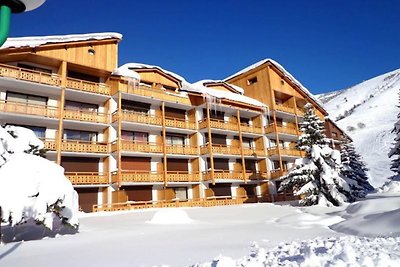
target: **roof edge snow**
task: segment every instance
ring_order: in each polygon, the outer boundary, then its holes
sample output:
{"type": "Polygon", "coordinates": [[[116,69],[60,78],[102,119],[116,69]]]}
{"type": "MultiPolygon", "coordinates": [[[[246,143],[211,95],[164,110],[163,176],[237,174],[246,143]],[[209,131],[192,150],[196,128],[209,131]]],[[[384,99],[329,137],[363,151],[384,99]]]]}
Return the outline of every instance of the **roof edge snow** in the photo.
{"type": "Polygon", "coordinates": [[[118,69],[122,68],[131,69],[156,69],[169,75],[178,80],[182,83],[186,83],[186,79],[181,76],[175,73],[164,69],[159,66],[155,65],[151,65],[142,63],[127,63],[119,67],[118,68],[118,69]]]}
{"type": "Polygon", "coordinates": [[[75,34],[65,35],[42,36],[22,37],[8,38],[7,40],[0,49],[12,48],[31,47],[31,48],[36,47],[47,44],[52,44],[83,41],[96,40],[116,39],[121,40],[122,38],[122,34],[114,32],[104,32],[102,33],[75,34]]]}

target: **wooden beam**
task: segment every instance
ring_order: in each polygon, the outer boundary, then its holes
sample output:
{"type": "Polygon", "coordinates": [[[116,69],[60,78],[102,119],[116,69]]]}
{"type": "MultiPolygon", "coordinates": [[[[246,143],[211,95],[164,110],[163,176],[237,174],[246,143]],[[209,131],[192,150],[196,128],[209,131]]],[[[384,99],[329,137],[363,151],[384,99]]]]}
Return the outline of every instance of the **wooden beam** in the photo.
{"type": "Polygon", "coordinates": [[[211,176],[212,184],[215,184],[215,180],[214,165],[213,155],[212,144],[212,138],[210,120],[211,120],[210,115],[210,104],[208,101],[206,105],[207,120],[208,138],[208,144],[210,159],[211,176]]]}
{"type": "Polygon", "coordinates": [[[118,188],[120,188],[122,184],[122,155],[121,157],[122,149],[122,94],[120,90],[118,90],[118,94],[117,113],[118,120],[117,125],[117,170],[118,188]]]}
{"type": "Polygon", "coordinates": [[[57,154],[56,159],[56,163],[60,165],[61,163],[62,140],[63,134],[63,119],[64,115],[65,97],[66,80],[67,76],[67,62],[63,61],[60,66],[59,71],[59,75],[61,79],[61,93],[59,105],[59,120],[57,136],[56,140],[57,154]]]}
{"type": "Polygon", "coordinates": [[[166,102],[162,101],[161,110],[162,108],[162,133],[163,151],[163,165],[164,169],[163,172],[164,186],[166,187],[168,183],[167,178],[167,158],[166,139],[166,134],[165,115],[165,103],[166,102]]]}
{"type": "Polygon", "coordinates": [[[243,140],[241,126],[240,116],[240,112],[241,111],[237,110],[237,119],[238,125],[239,139],[241,151],[242,170],[242,174],[243,180],[244,180],[246,184],[247,182],[246,174],[245,161],[244,155],[243,140]]]}

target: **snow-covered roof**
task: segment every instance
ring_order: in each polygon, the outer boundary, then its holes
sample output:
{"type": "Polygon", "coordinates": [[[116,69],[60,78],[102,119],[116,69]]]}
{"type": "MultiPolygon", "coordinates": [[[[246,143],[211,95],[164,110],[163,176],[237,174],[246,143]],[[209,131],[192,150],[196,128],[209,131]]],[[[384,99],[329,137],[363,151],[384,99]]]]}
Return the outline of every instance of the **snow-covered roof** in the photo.
{"type": "Polygon", "coordinates": [[[217,80],[206,79],[202,80],[195,83],[202,83],[203,85],[210,84],[217,84],[219,83],[224,84],[231,88],[237,92],[241,94],[244,94],[244,89],[240,87],[226,82],[227,81],[221,80],[217,80]]]}
{"type": "Polygon", "coordinates": [[[0,49],[12,48],[29,47],[36,47],[47,44],[61,43],[83,41],[94,40],[117,39],[122,40],[122,34],[113,32],[105,32],[103,33],[98,33],[78,34],[64,35],[42,36],[24,37],[8,38],[7,40],[0,49]]]}
{"type": "Polygon", "coordinates": [[[305,87],[291,74],[281,65],[277,62],[272,59],[268,58],[267,58],[253,64],[243,69],[224,79],[224,81],[227,81],[235,77],[254,69],[268,62],[275,66],[277,68],[290,80],[295,84],[305,93],[322,108],[323,108],[323,106],[321,102],[305,87]]]}
{"type": "Polygon", "coordinates": [[[159,66],[146,64],[140,63],[127,63],[117,68],[133,69],[156,69],[169,75],[183,83],[187,81],[181,76],[175,73],[164,69],[159,66]]]}
{"type": "Polygon", "coordinates": [[[117,75],[125,77],[132,78],[138,80],[140,80],[140,75],[136,72],[131,69],[130,69],[125,65],[122,66],[117,68],[112,72],[113,75],[117,75]]]}
{"type": "MultiPolygon", "coordinates": [[[[235,93],[231,92],[223,91],[216,89],[211,88],[204,86],[204,80],[191,84],[185,84],[182,89],[191,92],[200,93],[213,98],[230,100],[243,103],[252,105],[263,108],[268,107],[263,103],[259,101],[249,97],[243,95],[239,93],[235,93]]],[[[239,88],[243,90],[243,89],[239,87],[239,88]]]]}

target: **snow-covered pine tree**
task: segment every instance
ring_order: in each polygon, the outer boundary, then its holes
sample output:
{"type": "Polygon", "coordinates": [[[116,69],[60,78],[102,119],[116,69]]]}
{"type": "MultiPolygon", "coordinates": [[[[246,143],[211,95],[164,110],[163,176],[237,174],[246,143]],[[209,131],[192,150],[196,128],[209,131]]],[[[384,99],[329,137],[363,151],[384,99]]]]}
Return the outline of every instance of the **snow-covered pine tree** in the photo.
{"type": "MultiPolygon", "coordinates": [[[[400,181],[400,111],[397,116],[397,122],[395,122],[394,127],[391,132],[396,134],[396,136],[394,140],[393,146],[389,152],[388,154],[389,158],[395,157],[392,160],[390,168],[390,169],[396,174],[390,178],[394,180],[400,181]]],[[[399,103],[400,101],[400,92],[399,94],[399,103]]],[[[400,107],[400,104],[399,106],[396,107],[400,107]]]]}
{"type": "Polygon", "coordinates": [[[315,113],[312,105],[307,103],[303,122],[300,123],[300,128],[303,133],[299,138],[297,145],[298,149],[306,152],[305,158],[295,160],[295,167],[285,176],[280,179],[282,182],[278,191],[292,191],[295,195],[302,196],[300,204],[307,206],[319,204],[329,206],[331,205],[338,206],[345,202],[353,200],[349,187],[345,180],[341,177],[340,172],[341,169],[340,152],[332,149],[327,145],[328,141],[324,133],[324,124],[315,113]]]}
{"type": "Polygon", "coordinates": [[[347,139],[341,145],[341,159],[343,167],[341,172],[349,186],[351,190],[352,195],[357,198],[361,198],[365,197],[367,193],[372,191],[374,189],[368,181],[368,177],[366,173],[368,170],[365,163],[362,160],[361,156],[357,152],[351,140],[347,139]]]}

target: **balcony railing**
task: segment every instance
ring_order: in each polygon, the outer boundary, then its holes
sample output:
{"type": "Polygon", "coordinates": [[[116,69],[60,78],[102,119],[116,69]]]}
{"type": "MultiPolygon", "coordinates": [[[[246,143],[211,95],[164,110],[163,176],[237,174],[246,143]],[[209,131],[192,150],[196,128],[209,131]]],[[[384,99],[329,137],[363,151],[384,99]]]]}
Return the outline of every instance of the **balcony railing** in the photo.
{"type": "Polygon", "coordinates": [[[69,109],[65,109],[64,112],[64,119],[82,121],[88,122],[103,123],[109,123],[110,119],[110,118],[109,114],[92,111],[82,110],[69,109]]]}
{"type": "MultiPolygon", "coordinates": [[[[210,119],[210,127],[212,128],[224,130],[233,131],[238,131],[238,124],[222,120],[214,119],[210,119]]],[[[200,121],[199,122],[199,128],[202,129],[207,128],[208,126],[208,120],[207,118],[200,121]]]]}
{"type": "Polygon", "coordinates": [[[162,144],[157,143],[145,142],[127,140],[123,140],[121,141],[122,145],[122,151],[133,152],[152,153],[163,153],[163,151],[162,144]]]}
{"type": "Polygon", "coordinates": [[[187,120],[175,118],[166,117],[165,120],[165,126],[167,127],[171,127],[185,129],[196,130],[196,124],[195,122],[191,122],[187,120]]]}
{"type": "Polygon", "coordinates": [[[247,147],[243,147],[243,152],[245,156],[265,156],[265,153],[263,149],[253,148],[247,147]]]}
{"type": "MultiPolygon", "coordinates": [[[[241,171],[223,170],[214,170],[214,179],[218,179],[225,180],[229,179],[230,180],[243,180],[243,174],[241,171]]],[[[206,180],[211,180],[211,171],[205,171],[207,172],[203,172],[203,180],[208,181],[206,180]]]]}
{"type": "Polygon", "coordinates": [[[122,92],[130,94],[143,96],[157,99],[168,102],[179,103],[184,104],[191,105],[190,99],[186,96],[172,93],[165,91],[161,89],[155,89],[149,86],[143,85],[144,84],[137,85],[131,84],[127,81],[119,84],[119,90],[122,92]]]}
{"type": "Polygon", "coordinates": [[[262,134],[262,128],[260,127],[250,125],[246,124],[241,124],[241,131],[245,133],[262,134]]]}
{"type": "MultiPolygon", "coordinates": [[[[276,125],[278,133],[281,133],[291,135],[297,135],[297,132],[296,125],[291,123],[289,125],[289,123],[285,125],[276,125]]],[[[265,128],[266,134],[267,134],[275,132],[275,124],[273,123],[269,125],[265,128]]]]}
{"type": "Polygon", "coordinates": [[[276,179],[281,177],[287,174],[287,171],[285,170],[283,171],[279,169],[273,169],[275,170],[270,170],[270,178],[272,179],[276,179]]]}
{"type": "Polygon", "coordinates": [[[303,151],[298,150],[294,148],[279,147],[270,147],[272,148],[268,148],[268,155],[270,156],[277,155],[280,153],[283,156],[287,156],[300,157],[304,156],[304,155],[303,151]],[[278,151],[279,148],[279,152],[278,151]]]}
{"type": "Polygon", "coordinates": [[[66,87],[69,88],[81,91],[95,93],[105,95],[110,95],[110,87],[107,85],[102,83],[98,83],[87,81],[72,78],[68,77],[66,83],[66,87]]]}
{"type": "MultiPolygon", "coordinates": [[[[235,155],[239,155],[241,154],[241,150],[240,147],[226,146],[228,145],[213,144],[212,147],[212,152],[216,154],[235,155]]],[[[204,145],[202,146],[201,147],[201,151],[200,149],[201,154],[206,154],[210,153],[208,145],[204,145]]]]}
{"type": "Polygon", "coordinates": [[[295,113],[295,109],[292,107],[291,107],[284,105],[280,104],[276,104],[275,106],[276,110],[281,111],[288,113],[294,114],[295,113]]]}
{"type": "Polygon", "coordinates": [[[247,171],[246,174],[246,179],[249,180],[267,180],[268,178],[268,174],[264,172],[255,172],[247,171]]]}
{"type": "Polygon", "coordinates": [[[74,185],[83,185],[102,184],[107,184],[109,183],[109,179],[108,174],[95,172],[66,172],[65,175],[71,182],[74,185]]]}
{"type": "MultiPolygon", "coordinates": [[[[67,139],[63,139],[61,142],[61,151],[70,152],[96,153],[109,153],[109,144],[105,142],[90,141],[76,140],[67,139]]],[[[57,149],[57,145],[56,140],[52,139],[45,139],[43,141],[46,149],[50,151],[56,151],[57,149]]]]}
{"type": "Polygon", "coordinates": [[[168,182],[199,182],[200,180],[200,173],[198,172],[179,171],[178,171],[168,171],[167,174],[167,178],[168,182]]]}
{"type": "Polygon", "coordinates": [[[129,171],[125,170],[121,172],[121,181],[124,182],[163,182],[163,172],[142,171],[129,171]]]}
{"type": "MultiPolygon", "coordinates": [[[[124,110],[122,112],[122,121],[132,122],[149,125],[154,125],[161,126],[162,124],[162,118],[158,116],[145,114],[139,112],[124,110]]],[[[116,121],[118,118],[118,112],[114,112],[113,115],[113,121],[116,121]]]]}
{"type": "Polygon", "coordinates": [[[166,153],[169,154],[174,154],[191,155],[198,155],[198,147],[186,145],[171,145],[167,144],[166,147],[166,153]]]}
{"type": "Polygon", "coordinates": [[[13,66],[10,65],[0,64],[0,76],[3,77],[14,78],[14,79],[26,81],[41,84],[56,86],[60,86],[61,82],[61,81],[57,74],[53,74],[26,69],[13,66]]]}
{"type": "Polygon", "coordinates": [[[15,113],[29,115],[44,116],[42,117],[57,118],[58,116],[58,108],[45,105],[35,105],[31,104],[14,102],[6,101],[0,101],[0,111],[5,112],[11,113],[15,113]]]}

